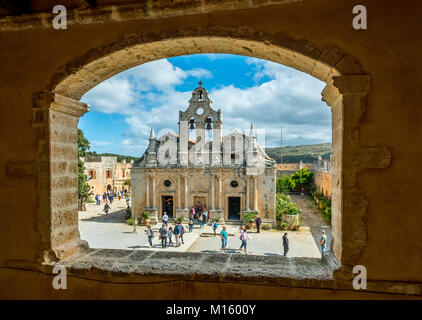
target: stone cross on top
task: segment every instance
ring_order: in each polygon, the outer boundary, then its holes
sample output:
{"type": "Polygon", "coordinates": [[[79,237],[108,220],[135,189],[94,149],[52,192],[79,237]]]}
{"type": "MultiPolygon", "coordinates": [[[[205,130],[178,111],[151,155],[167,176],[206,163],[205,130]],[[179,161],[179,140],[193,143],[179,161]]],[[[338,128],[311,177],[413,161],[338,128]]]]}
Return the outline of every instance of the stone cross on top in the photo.
{"type": "Polygon", "coordinates": [[[201,81],[199,81],[198,84],[200,86],[202,86],[203,82],[201,81]]]}

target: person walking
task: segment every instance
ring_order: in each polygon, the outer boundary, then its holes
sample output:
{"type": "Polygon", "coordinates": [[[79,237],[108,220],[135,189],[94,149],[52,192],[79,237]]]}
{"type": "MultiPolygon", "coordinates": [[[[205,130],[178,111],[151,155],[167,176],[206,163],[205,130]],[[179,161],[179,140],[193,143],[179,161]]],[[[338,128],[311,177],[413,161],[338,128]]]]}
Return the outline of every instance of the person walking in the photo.
{"type": "Polygon", "coordinates": [[[240,237],[239,237],[241,241],[241,245],[238,251],[239,251],[240,254],[243,247],[245,251],[245,254],[247,254],[247,243],[248,235],[245,226],[242,226],[241,228],[241,232],[240,237]]]}
{"type": "Polygon", "coordinates": [[[204,208],[204,225],[207,225],[208,221],[208,218],[209,214],[206,208],[204,208]]]}
{"type": "Polygon", "coordinates": [[[212,227],[214,234],[215,237],[216,235],[216,230],[218,227],[218,225],[216,221],[214,220],[212,223],[212,227]]]}
{"type": "Polygon", "coordinates": [[[169,240],[168,246],[172,245],[171,246],[173,247],[174,245],[172,240],[173,234],[173,228],[171,227],[169,227],[167,236],[168,238],[168,242],[169,240]]]}
{"type": "Polygon", "coordinates": [[[162,218],[163,225],[164,223],[167,227],[168,223],[168,220],[169,218],[166,212],[164,212],[162,218]]]}
{"type": "Polygon", "coordinates": [[[127,197],[126,198],[127,207],[129,208],[129,205],[130,199],[131,198],[127,197]]]}
{"type": "Polygon", "coordinates": [[[203,225],[203,216],[204,215],[200,214],[198,219],[199,221],[200,228],[202,229],[203,225]]]}
{"type": "Polygon", "coordinates": [[[133,229],[132,233],[138,234],[137,233],[136,227],[137,223],[137,219],[136,216],[133,220],[133,229]]]}
{"type": "Polygon", "coordinates": [[[257,233],[260,233],[260,227],[262,223],[262,221],[260,217],[258,216],[260,215],[256,215],[255,220],[257,231],[257,233]]]}
{"type": "Polygon", "coordinates": [[[150,225],[147,225],[146,228],[145,232],[147,236],[150,248],[152,248],[152,240],[154,236],[154,234],[152,230],[150,225]]]}
{"type": "Polygon", "coordinates": [[[288,251],[289,251],[289,241],[287,231],[285,234],[284,232],[283,238],[282,236],[283,242],[284,254],[282,255],[286,256],[288,251]]]}
{"type": "Polygon", "coordinates": [[[327,237],[324,230],[321,231],[322,236],[321,234],[320,244],[321,248],[321,253],[324,253],[325,251],[326,245],[326,241],[327,237]]]}
{"type": "Polygon", "coordinates": [[[173,234],[175,235],[176,243],[176,247],[179,247],[180,245],[180,236],[181,230],[179,226],[180,225],[176,223],[175,228],[174,226],[173,234]]]}
{"type": "Polygon", "coordinates": [[[220,233],[220,237],[222,241],[222,245],[221,250],[222,253],[226,253],[225,252],[227,245],[227,235],[226,226],[223,226],[221,231],[220,233]]]}
{"type": "Polygon", "coordinates": [[[103,210],[106,214],[107,216],[110,208],[110,207],[108,203],[106,201],[106,203],[103,210]]]}
{"type": "Polygon", "coordinates": [[[162,224],[162,226],[159,230],[160,236],[162,247],[162,248],[166,248],[167,246],[167,239],[168,231],[165,224],[162,224]]]}
{"type": "Polygon", "coordinates": [[[193,229],[194,223],[194,219],[192,215],[191,215],[189,219],[189,233],[191,233],[193,229]]]}
{"type": "Polygon", "coordinates": [[[183,225],[180,221],[178,224],[180,229],[180,239],[182,243],[183,245],[184,243],[184,241],[183,236],[185,232],[185,230],[183,225]]]}

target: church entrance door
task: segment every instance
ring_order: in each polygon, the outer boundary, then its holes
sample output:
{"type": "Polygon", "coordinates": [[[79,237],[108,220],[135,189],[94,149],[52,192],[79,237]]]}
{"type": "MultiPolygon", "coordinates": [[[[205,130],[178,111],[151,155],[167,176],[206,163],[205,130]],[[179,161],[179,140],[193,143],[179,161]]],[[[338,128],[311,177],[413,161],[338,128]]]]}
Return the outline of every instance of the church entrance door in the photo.
{"type": "Polygon", "coordinates": [[[240,197],[228,197],[228,220],[240,220],[240,197]]]}
{"type": "Polygon", "coordinates": [[[173,218],[173,196],[162,196],[162,213],[163,215],[166,211],[169,218],[173,218]]]}

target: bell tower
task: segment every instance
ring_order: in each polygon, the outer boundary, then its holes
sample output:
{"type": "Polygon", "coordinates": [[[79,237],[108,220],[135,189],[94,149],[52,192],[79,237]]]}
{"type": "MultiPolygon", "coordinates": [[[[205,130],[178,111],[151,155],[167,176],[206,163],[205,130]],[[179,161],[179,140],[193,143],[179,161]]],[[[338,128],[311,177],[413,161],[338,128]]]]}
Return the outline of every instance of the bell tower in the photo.
{"type": "Polygon", "coordinates": [[[184,112],[180,111],[179,116],[179,163],[183,166],[188,166],[189,162],[195,166],[198,166],[211,164],[215,166],[221,165],[222,115],[220,108],[217,112],[211,106],[212,102],[209,97],[208,91],[202,86],[201,80],[198,84],[199,86],[193,90],[191,99],[189,101],[189,106],[184,112]],[[190,157],[188,153],[189,134],[189,130],[196,130],[196,142],[190,157]],[[212,148],[210,157],[210,150],[206,150],[206,130],[212,130],[212,148]]]}

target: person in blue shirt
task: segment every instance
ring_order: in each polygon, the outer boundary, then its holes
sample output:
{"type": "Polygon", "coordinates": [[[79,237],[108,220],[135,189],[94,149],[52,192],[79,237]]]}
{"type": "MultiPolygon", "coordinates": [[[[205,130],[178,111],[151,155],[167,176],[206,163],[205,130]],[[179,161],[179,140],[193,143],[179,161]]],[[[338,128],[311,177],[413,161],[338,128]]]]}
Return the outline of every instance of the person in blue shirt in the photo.
{"type": "Polygon", "coordinates": [[[216,236],[216,230],[218,227],[218,225],[216,221],[214,220],[212,224],[212,228],[214,233],[214,236],[216,236]]]}
{"type": "Polygon", "coordinates": [[[222,253],[225,253],[225,251],[227,244],[227,235],[226,226],[223,226],[222,229],[221,233],[220,231],[220,236],[222,241],[222,245],[221,249],[222,253]]]}

